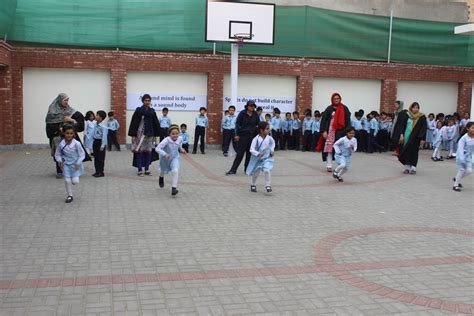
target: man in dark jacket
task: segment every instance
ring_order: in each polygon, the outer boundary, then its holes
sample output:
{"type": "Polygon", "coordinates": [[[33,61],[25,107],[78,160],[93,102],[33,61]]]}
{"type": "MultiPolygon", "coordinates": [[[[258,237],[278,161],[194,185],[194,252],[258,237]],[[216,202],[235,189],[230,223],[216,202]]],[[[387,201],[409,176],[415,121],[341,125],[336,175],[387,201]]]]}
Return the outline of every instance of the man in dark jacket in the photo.
{"type": "Polygon", "coordinates": [[[242,160],[245,153],[245,159],[244,170],[246,171],[250,158],[250,148],[252,140],[257,134],[257,126],[260,120],[258,115],[255,110],[256,106],[255,101],[249,100],[246,105],[244,110],[240,112],[236,120],[235,135],[235,141],[237,142],[236,155],[233,164],[231,168],[225,175],[235,175],[237,170],[242,160]]]}

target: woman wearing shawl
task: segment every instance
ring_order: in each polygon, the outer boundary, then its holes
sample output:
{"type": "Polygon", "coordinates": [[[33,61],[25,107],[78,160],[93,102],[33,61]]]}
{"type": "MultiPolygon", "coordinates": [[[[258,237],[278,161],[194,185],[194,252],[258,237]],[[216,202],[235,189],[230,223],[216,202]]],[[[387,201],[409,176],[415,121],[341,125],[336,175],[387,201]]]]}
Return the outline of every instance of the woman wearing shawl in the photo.
{"type": "MultiPolygon", "coordinates": [[[[60,93],[52,102],[49,106],[45,121],[46,123],[46,132],[49,142],[53,159],[55,154],[56,148],[62,137],[62,126],[66,123],[73,125],[75,132],[75,139],[82,143],[76,133],[84,131],[84,118],[82,114],[69,106],[69,96],[64,93],[60,93]]],[[[62,178],[62,171],[56,159],[56,178],[62,178]]],[[[84,161],[91,159],[88,156],[84,161]]]]}
{"type": "Polygon", "coordinates": [[[321,135],[316,149],[318,152],[322,152],[322,157],[323,161],[326,161],[327,171],[332,173],[332,161],[334,158],[333,145],[337,140],[345,135],[345,130],[351,126],[350,120],[351,114],[349,110],[345,105],[341,103],[341,97],[339,93],[334,93],[331,97],[331,103],[322,114],[320,129],[321,135]]]}
{"type": "Polygon", "coordinates": [[[424,143],[427,127],[425,115],[420,112],[420,108],[419,103],[415,102],[410,105],[409,110],[400,112],[395,126],[393,131],[392,138],[393,142],[397,141],[400,147],[398,158],[400,162],[405,166],[404,174],[416,174],[416,166],[417,166],[420,143],[424,143]]]}
{"type": "Polygon", "coordinates": [[[133,166],[138,168],[138,176],[151,175],[149,168],[153,158],[152,151],[156,137],[160,135],[160,125],[155,110],[151,106],[151,97],[148,93],[142,96],[142,106],[137,108],[134,113],[129,128],[128,135],[132,137],[133,166]]]}

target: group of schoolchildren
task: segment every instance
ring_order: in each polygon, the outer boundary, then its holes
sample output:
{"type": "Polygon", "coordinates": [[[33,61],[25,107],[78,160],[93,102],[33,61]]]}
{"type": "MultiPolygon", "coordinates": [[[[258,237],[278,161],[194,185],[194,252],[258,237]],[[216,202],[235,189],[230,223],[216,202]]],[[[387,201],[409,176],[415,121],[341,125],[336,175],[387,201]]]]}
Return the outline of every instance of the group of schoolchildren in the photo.
{"type": "Polygon", "coordinates": [[[433,150],[432,157],[432,161],[443,161],[443,157],[441,156],[441,152],[443,149],[447,151],[446,159],[454,159],[458,144],[458,142],[470,120],[469,113],[465,113],[462,120],[457,112],[452,115],[445,115],[442,113],[437,114],[436,116],[432,113],[430,113],[427,120],[427,128],[426,141],[422,149],[433,150]]]}
{"type": "MultiPolygon", "coordinates": [[[[300,120],[298,112],[286,113],[282,119],[280,110],[276,107],[271,114],[262,115],[262,107],[257,107],[257,113],[260,119],[257,129],[258,135],[253,139],[250,151],[252,155],[247,174],[252,176],[251,191],[256,193],[256,181],[260,171],[264,171],[267,192],[271,192],[270,170],[273,166],[274,150],[299,150],[302,142],[302,151],[313,151],[320,136],[320,128],[321,112],[306,110],[304,119],[300,120]]],[[[117,130],[121,127],[113,112],[108,112],[108,121],[104,111],[99,111],[95,114],[90,110],[86,115],[86,122],[84,132],[84,142],[86,153],[73,140],[74,134],[72,126],[63,129],[64,138],[56,151],[55,160],[63,162],[67,195],[66,203],[73,202],[72,185],[78,183],[79,176],[83,173],[82,161],[85,154],[93,156],[95,169],[94,177],[104,177],[105,149],[111,150],[113,144],[119,152],[120,147],[117,141],[117,130]]],[[[428,128],[424,148],[433,150],[432,161],[442,161],[441,152],[442,147],[448,151],[447,159],[452,159],[459,143],[462,148],[460,154],[458,146],[457,161],[461,156],[466,160],[458,164],[458,173],[454,179],[454,191],[461,191],[460,179],[472,172],[472,148],[474,141],[474,124],[469,122],[469,116],[467,112],[462,119],[457,114],[445,116],[441,113],[435,117],[432,113],[427,117],[428,128]],[[468,132],[461,138],[463,130],[468,132]]],[[[371,112],[364,117],[364,110],[358,110],[351,121],[352,127],[346,131],[346,136],[338,140],[334,145],[336,161],[338,165],[333,176],[341,181],[342,175],[349,167],[351,153],[355,151],[370,153],[390,150],[390,135],[392,128],[393,114],[371,112]]],[[[166,165],[174,165],[173,170],[179,169],[179,153],[189,152],[190,137],[186,124],[175,125],[168,116],[168,109],[164,107],[160,120],[160,142],[155,148],[161,158],[160,169],[166,169],[166,165]]],[[[221,126],[223,142],[222,147],[223,155],[228,156],[231,142],[235,146],[235,126],[237,117],[235,106],[231,106],[225,111],[221,126]]],[[[201,107],[195,120],[196,126],[194,138],[193,154],[197,153],[197,146],[199,141],[201,154],[205,154],[205,133],[208,123],[206,107],[201,107]]],[[[172,176],[172,195],[177,195],[177,171],[172,176]]],[[[164,186],[163,171],[159,180],[160,188],[164,186]]]]}
{"type": "MultiPolygon", "coordinates": [[[[320,111],[314,111],[314,118],[310,109],[305,112],[305,118],[301,121],[299,111],[285,113],[285,117],[281,117],[281,112],[278,108],[274,108],[272,114],[268,113],[264,115],[262,107],[257,107],[256,111],[259,116],[260,122],[266,122],[269,126],[269,134],[275,142],[275,150],[300,150],[300,145],[302,145],[301,151],[314,151],[315,146],[320,134],[320,125],[321,115],[320,111]]],[[[222,148],[224,156],[228,155],[229,147],[235,132],[235,125],[237,117],[235,114],[235,106],[230,106],[224,113],[224,117],[222,121],[222,129],[223,141],[222,148]]]]}

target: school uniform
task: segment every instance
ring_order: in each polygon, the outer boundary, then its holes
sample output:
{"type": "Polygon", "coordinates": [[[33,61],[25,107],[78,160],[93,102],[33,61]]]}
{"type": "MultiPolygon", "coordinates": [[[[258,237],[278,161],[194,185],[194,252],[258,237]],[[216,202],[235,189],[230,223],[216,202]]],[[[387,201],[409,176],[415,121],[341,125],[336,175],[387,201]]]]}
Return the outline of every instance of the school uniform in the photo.
{"type": "Polygon", "coordinates": [[[292,147],[292,141],[291,141],[293,121],[292,119],[286,120],[286,118],[283,122],[282,130],[283,134],[282,139],[282,144],[281,148],[282,150],[291,149],[292,147]]]}
{"type": "Polygon", "coordinates": [[[96,124],[93,131],[93,151],[94,157],[95,175],[104,176],[104,170],[106,151],[107,146],[108,142],[108,129],[104,121],[99,124],[96,124]]]}
{"type": "Polygon", "coordinates": [[[351,120],[351,126],[354,127],[355,131],[355,136],[357,140],[358,138],[358,142],[361,146],[358,149],[358,151],[362,151],[363,149],[362,138],[363,138],[362,134],[363,128],[362,120],[355,118],[351,120]]]}
{"type": "Polygon", "coordinates": [[[300,144],[301,132],[302,124],[300,120],[298,119],[293,119],[292,124],[292,138],[291,136],[292,142],[292,149],[297,150],[301,149],[300,148],[300,144]]]}
{"type": "Polygon", "coordinates": [[[454,144],[455,132],[456,126],[454,125],[452,126],[446,126],[442,128],[443,132],[443,141],[447,150],[448,150],[448,154],[447,157],[449,158],[453,156],[454,150],[454,144]]]}
{"type": "Polygon", "coordinates": [[[190,137],[189,133],[185,132],[184,133],[180,131],[179,134],[183,141],[182,146],[184,150],[188,153],[189,153],[189,145],[190,137]]]}
{"type": "Polygon", "coordinates": [[[427,123],[426,141],[426,145],[428,148],[432,147],[432,145],[434,141],[434,133],[436,129],[436,122],[433,118],[433,120],[429,120],[428,118],[427,123]]]}
{"type": "Polygon", "coordinates": [[[468,122],[469,124],[470,120],[471,119],[464,119],[466,118],[460,120],[460,127],[461,133],[462,133],[468,122]]]}
{"type": "Polygon", "coordinates": [[[194,139],[193,154],[196,154],[198,141],[200,141],[200,150],[203,155],[205,152],[205,133],[206,129],[208,126],[208,119],[206,115],[200,115],[196,117],[195,122],[196,125],[194,139]]]}
{"type": "Polygon", "coordinates": [[[234,141],[235,133],[235,127],[237,116],[235,115],[228,115],[223,118],[222,123],[223,142],[222,149],[224,154],[227,154],[230,146],[231,141],[232,143],[235,151],[236,147],[235,140],[234,141]]]}
{"type": "Polygon", "coordinates": [[[316,147],[318,140],[319,142],[320,134],[320,127],[321,123],[320,120],[313,119],[312,130],[312,136],[311,151],[316,151],[316,147]]]}
{"type": "Polygon", "coordinates": [[[270,121],[271,123],[271,135],[275,142],[275,149],[278,150],[281,148],[282,142],[282,129],[284,122],[281,117],[273,116],[270,121]]]}
{"type": "Polygon", "coordinates": [[[246,171],[246,175],[252,176],[252,182],[251,184],[253,188],[256,184],[257,179],[261,171],[263,171],[265,175],[265,185],[267,189],[267,192],[271,192],[271,171],[273,168],[274,159],[273,158],[273,154],[275,147],[275,142],[273,138],[269,135],[263,138],[258,134],[252,141],[250,149],[251,156],[249,164],[246,171]],[[258,157],[260,153],[264,153],[262,157],[258,157]]]}
{"type": "Polygon", "coordinates": [[[180,166],[180,148],[182,148],[183,140],[179,135],[177,139],[178,140],[174,141],[168,136],[156,146],[156,150],[160,156],[160,174],[162,175],[167,174],[173,171],[178,171],[180,166]],[[168,159],[164,158],[167,154],[171,157],[168,159]]]}
{"type": "Polygon", "coordinates": [[[84,170],[83,161],[85,157],[85,153],[80,142],[74,139],[73,139],[68,144],[65,139],[62,139],[56,148],[55,157],[56,161],[62,163],[63,167],[63,176],[70,178],[78,178],[82,175],[84,170]],[[80,165],[79,169],[75,169],[75,165],[80,165]]]}
{"type": "Polygon", "coordinates": [[[361,121],[362,126],[362,130],[360,131],[360,135],[358,139],[359,149],[360,147],[361,151],[366,152],[368,151],[368,136],[370,129],[370,125],[366,117],[362,117],[360,121],[361,121]]]}
{"type": "Polygon", "coordinates": [[[171,124],[171,119],[167,116],[163,116],[159,119],[160,129],[160,141],[161,141],[168,136],[168,130],[172,123],[171,124]]]}
{"type": "Polygon", "coordinates": [[[392,122],[390,121],[382,121],[380,122],[379,123],[380,128],[378,131],[376,138],[376,144],[378,144],[380,149],[386,151],[389,149],[390,135],[391,128],[392,126],[392,122]]]}
{"type": "Polygon", "coordinates": [[[56,161],[62,165],[63,178],[64,178],[66,190],[68,197],[67,203],[72,202],[73,193],[72,186],[79,183],[79,178],[83,173],[84,170],[83,161],[85,157],[85,152],[81,143],[73,138],[69,143],[64,139],[61,140],[56,149],[54,157],[56,161]],[[80,166],[76,170],[76,165],[80,166]]]}
{"type": "Polygon", "coordinates": [[[311,118],[305,118],[302,123],[303,137],[303,151],[311,151],[312,135],[312,131],[313,119],[311,118]]]}
{"type": "Polygon", "coordinates": [[[335,160],[338,165],[334,171],[335,177],[340,178],[349,168],[351,165],[351,161],[352,153],[357,150],[357,140],[355,137],[348,139],[346,135],[335,142],[333,146],[335,153],[335,160]]]}
{"type": "Polygon", "coordinates": [[[460,180],[464,177],[472,173],[472,156],[474,149],[474,138],[471,138],[466,132],[460,139],[458,143],[458,147],[456,152],[456,156],[457,174],[454,180],[454,187],[460,186],[460,180]]]}
{"type": "Polygon", "coordinates": [[[373,118],[367,123],[369,124],[368,143],[368,153],[372,153],[374,152],[374,148],[378,147],[376,143],[376,136],[378,132],[379,126],[377,120],[374,118],[373,118]]]}
{"type": "Polygon", "coordinates": [[[442,137],[442,133],[441,129],[435,129],[433,132],[433,136],[432,143],[433,149],[432,160],[441,160],[441,153],[442,137]]]}
{"type": "Polygon", "coordinates": [[[96,121],[94,120],[90,121],[88,119],[85,123],[84,134],[84,146],[88,154],[90,154],[92,153],[93,141],[93,131],[96,124],[96,121]]]}
{"type": "Polygon", "coordinates": [[[108,150],[111,151],[113,145],[116,147],[117,151],[120,151],[120,146],[117,139],[117,130],[118,130],[120,126],[119,122],[115,119],[111,120],[109,119],[107,123],[108,133],[108,150]]]}
{"type": "Polygon", "coordinates": [[[163,181],[164,175],[170,173],[171,177],[172,195],[174,195],[177,193],[176,189],[178,182],[180,163],[180,152],[182,148],[183,140],[179,135],[177,140],[173,141],[169,135],[162,141],[157,145],[155,150],[159,153],[160,157],[160,182],[163,181]],[[169,155],[169,158],[166,158],[166,155],[169,155]]]}

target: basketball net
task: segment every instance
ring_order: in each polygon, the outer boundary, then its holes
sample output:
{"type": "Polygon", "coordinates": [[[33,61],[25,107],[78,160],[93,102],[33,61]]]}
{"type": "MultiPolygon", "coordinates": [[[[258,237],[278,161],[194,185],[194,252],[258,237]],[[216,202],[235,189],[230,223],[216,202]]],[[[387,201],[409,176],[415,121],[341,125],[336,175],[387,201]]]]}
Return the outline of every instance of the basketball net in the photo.
{"type": "Polygon", "coordinates": [[[242,37],[237,37],[237,39],[235,43],[239,48],[241,48],[245,45],[244,38],[242,37]]]}

